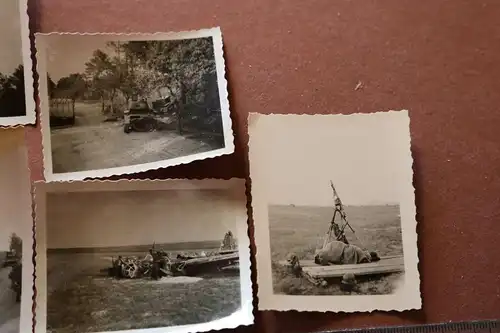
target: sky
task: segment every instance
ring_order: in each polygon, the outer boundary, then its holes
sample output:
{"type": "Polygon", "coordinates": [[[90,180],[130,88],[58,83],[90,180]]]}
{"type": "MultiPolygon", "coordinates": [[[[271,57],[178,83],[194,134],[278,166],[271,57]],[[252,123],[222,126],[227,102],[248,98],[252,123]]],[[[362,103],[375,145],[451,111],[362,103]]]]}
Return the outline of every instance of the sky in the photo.
{"type": "Polygon", "coordinates": [[[60,35],[54,35],[47,38],[50,43],[50,48],[48,49],[47,70],[53,81],[57,82],[61,78],[73,73],[84,73],[85,69],[85,63],[91,58],[94,51],[100,49],[108,53],[110,50],[106,48],[106,44],[109,40],[109,36],[88,36],[60,35]]]}
{"type": "Polygon", "coordinates": [[[11,74],[15,69],[17,67],[22,64],[22,52],[21,31],[19,5],[19,0],[1,0],[0,3],[0,73],[5,74],[11,74]]]}
{"type": "Polygon", "coordinates": [[[124,41],[131,40],[131,37],[126,35],[117,36],[101,35],[51,35],[49,36],[43,36],[44,42],[47,46],[47,70],[52,79],[56,82],[61,78],[73,73],[83,73],[85,70],[85,64],[92,56],[95,50],[100,49],[111,55],[113,50],[106,47],[106,43],[110,41],[124,41]]]}
{"type": "MultiPolygon", "coordinates": [[[[10,140],[6,139],[6,135],[12,136],[11,129],[6,130],[0,130],[0,171],[0,251],[3,252],[9,249],[10,234],[14,232],[20,236],[24,241],[28,236],[32,236],[31,229],[32,224],[31,211],[31,201],[29,181],[29,172],[27,165],[26,153],[23,148],[17,149],[16,145],[10,140]],[[30,233],[27,236],[26,232],[30,233]]],[[[23,133],[21,128],[20,133],[21,139],[17,141],[22,143],[23,133]]]]}
{"type": "Polygon", "coordinates": [[[230,200],[225,196],[225,192],[196,191],[192,190],[150,190],[146,191],[87,192],[49,193],[47,197],[47,248],[101,247],[112,246],[143,245],[158,243],[217,240],[221,241],[228,230],[234,231],[238,215],[246,221],[246,202],[230,200]]]}
{"type": "Polygon", "coordinates": [[[411,170],[409,144],[409,132],[408,119],[404,114],[392,113],[379,113],[374,115],[322,116],[269,117],[263,116],[251,125],[251,143],[250,170],[252,178],[256,175],[261,183],[265,183],[266,196],[270,204],[329,206],[333,204],[330,180],[334,183],[344,204],[353,205],[398,204],[408,189],[406,181],[411,170]]]}

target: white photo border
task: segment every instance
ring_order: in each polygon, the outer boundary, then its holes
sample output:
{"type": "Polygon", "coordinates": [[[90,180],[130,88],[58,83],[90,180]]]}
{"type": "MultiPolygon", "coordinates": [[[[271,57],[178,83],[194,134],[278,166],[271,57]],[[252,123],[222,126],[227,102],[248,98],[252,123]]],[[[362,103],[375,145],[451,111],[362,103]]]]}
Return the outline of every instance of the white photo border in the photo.
{"type": "Polygon", "coordinates": [[[295,310],[302,312],[371,312],[376,310],[385,311],[401,311],[417,309],[421,309],[420,278],[418,267],[418,262],[416,209],[414,196],[413,177],[409,115],[408,110],[369,113],[316,115],[296,114],[273,114],[267,115],[254,113],[250,113],[248,118],[249,130],[249,155],[252,203],[254,222],[254,238],[257,249],[256,260],[259,306],[259,310],[264,311],[268,310],[283,311],[295,310]],[[274,294],[271,264],[271,255],[267,192],[265,164],[259,156],[259,146],[268,144],[267,136],[272,135],[278,135],[276,127],[271,124],[271,120],[275,121],[274,125],[284,122],[287,117],[317,117],[319,122],[334,117],[380,117],[381,121],[386,117],[400,117],[401,126],[405,126],[405,137],[401,137],[408,149],[403,156],[397,156],[399,162],[402,169],[402,183],[398,184],[402,189],[400,196],[400,209],[405,271],[404,285],[397,289],[396,293],[389,295],[340,295],[336,296],[284,295],[274,294]],[[266,129],[258,128],[259,123],[266,129]]]}
{"type": "Polygon", "coordinates": [[[225,60],[223,52],[223,43],[221,29],[218,27],[206,29],[179,32],[133,33],[39,33],[35,33],[35,42],[37,53],[38,86],[40,98],[40,123],[42,135],[42,146],[44,165],[44,176],[46,181],[62,181],[83,180],[89,178],[107,177],[117,175],[123,175],[190,163],[194,161],[217,157],[234,153],[234,137],[228,97],[227,82],[225,71],[225,60]],[[147,163],[102,169],[60,173],[53,173],[53,169],[51,145],[50,120],[47,84],[47,49],[50,37],[56,35],[93,36],[109,36],[111,41],[114,37],[123,40],[175,40],[211,37],[213,41],[220,103],[223,127],[224,147],[201,153],[183,156],[170,159],[147,163]]]}
{"type": "MultiPolygon", "coordinates": [[[[46,263],[46,197],[46,193],[69,192],[121,191],[176,190],[200,190],[205,189],[230,191],[236,200],[241,200],[244,219],[239,221],[238,234],[238,243],[240,263],[240,285],[241,305],[240,309],[229,316],[206,323],[176,326],[129,330],[113,331],[115,333],[183,333],[204,332],[213,330],[232,329],[241,326],[248,326],[254,324],[252,283],[251,277],[250,242],[248,234],[248,222],[245,192],[245,179],[232,178],[228,180],[218,179],[190,180],[186,179],[150,180],[133,180],[103,181],[99,180],[66,182],[55,182],[49,183],[41,181],[35,182],[34,197],[36,216],[35,221],[36,255],[35,259],[37,276],[35,285],[37,290],[36,301],[36,316],[35,333],[45,333],[47,324],[46,263]]],[[[98,333],[108,333],[106,332],[94,332],[98,333]]]]}
{"type": "Polygon", "coordinates": [[[30,29],[29,24],[30,20],[28,12],[28,0],[16,0],[19,4],[19,12],[21,40],[22,46],[22,61],[24,72],[24,86],[26,114],[24,116],[4,117],[0,117],[0,127],[16,127],[26,125],[31,125],[36,123],[36,106],[34,92],[33,63],[31,57],[31,52],[30,29]]]}

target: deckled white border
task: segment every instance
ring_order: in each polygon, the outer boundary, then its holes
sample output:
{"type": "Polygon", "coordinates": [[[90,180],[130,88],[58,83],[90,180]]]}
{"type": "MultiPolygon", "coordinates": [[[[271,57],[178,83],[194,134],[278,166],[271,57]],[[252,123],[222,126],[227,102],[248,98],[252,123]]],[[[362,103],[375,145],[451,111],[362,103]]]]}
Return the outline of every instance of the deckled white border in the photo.
{"type": "Polygon", "coordinates": [[[22,285],[21,304],[19,333],[32,332],[33,306],[33,300],[34,292],[33,285],[34,263],[33,265],[34,247],[33,222],[32,209],[30,174],[28,163],[28,155],[26,146],[24,142],[24,130],[21,128],[17,129],[0,129],[0,138],[7,139],[8,144],[0,145],[0,162],[2,159],[2,155],[9,150],[16,150],[20,169],[21,176],[19,180],[23,184],[20,184],[18,192],[21,196],[14,199],[22,201],[21,207],[25,207],[25,209],[18,212],[19,223],[23,224],[23,228],[19,235],[22,239],[23,243],[22,256],[22,285]]]}
{"type": "Polygon", "coordinates": [[[183,164],[233,153],[234,149],[234,139],[228,98],[227,85],[225,74],[225,62],[223,54],[223,47],[222,36],[220,27],[195,31],[144,34],[140,33],[118,34],[104,33],[100,34],[96,33],[51,33],[45,34],[39,33],[35,34],[37,54],[37,68],[39,75],[40,113],[44,164],[44,174],[46,181],[82,180],[88,178],[104,177],[134,173],[183,164]],[[96,36],[108,35],[110,39],[131,40],[174,40],[207,37],[212,37],[215,55],[218,86],[223,126],[224,142],[224,147],[206,152],[179,157],[161,161],[118,167],[94,170],[62,173],[53,173],[50,127],[49,122],[49,105],[47,87],[47,52],[50,45],[50,37],[55,35],[96,36]]]}
{"type": "Polygon", "coordinates": [[[210,322],[191,325],[185,325],[160,328],[114,331],[116,333],[180,333],[203,332],[212,330],[231,329],[240,326],[252,325],[254,322],[252,296],[250,245],[248,234],[247,213],[245,191],[245,180],[233,178],[228,180],[216,179],[194,180],[179,179],[173,180],[132,180],[104,181],[97,180],[89,181],[59,182],[46,183],[41,181],[35,183],[36,227],[36,259],[37,275],[36,286],[37,290],[36,303],[36,316],[35,333],[46,333],[46,247],[45,243],[46,237],[45,221],[46,213],[46,193],[113,191],[125,191],[172,190],[192,190],[213,189],[226,190],[231,193],[231,199],[241,202],[242,214],[238,229],[238,242],[240,262],[240,274],[241,308],[230,316],[210,322]]]}
{"type": "MultiPolygon", "coordinates": [[[[255,229],[254,236],[256,245],[258,249],[256,256],[259,306],[259,310],[276,310],[280,311],[295,310],[299,311],[366,312],[377,310],[389,311],[393,310],[400,311],[421,308],[420,283],[418,268],[418,260],[416,222],[416,211],[414,198],[413,175],[412,165],[413,161],[410,150],[411,143],[409,125],[409,114],[407,110],[363,114],[341,115],[262,115],[251,113],[248,120],[249,126],[249,151],[252,203],[255,229]],[[381,122],[390,119],[399,121],[400,125],[406,127],[404,136],[399,138],[407,144],[408,150],[396,157],[391,163],[399,162],[402,172],[401,183],[397,184],[401,189],[400,208],[405,270],[405,278],[403,286],[397,289],[396,293],[389,295],[347,295],[335,296],[277,295],[273,293],[268,212],[268,202],[266,198],[267,179],[272,176],[267,173],[265,163],[260,155],[262,147],[269,147],[269,138],[276,135],[280,135],[280,126],[286,126],[287,117],[316,117],[317,122],[331,121],[337,117],[378,117],[381,122]]],[[[312,129],[309,127],[302,130],[307,131],[312,129]]],[[[322,135],[315,132],[310,135],[322,135]]]]}
{"type": "Polygon", "coordinates": [[[36,120],[36,106],[34,98],[34,90],[33,67],[31,56],[31,48],[29,23],[28,6],[28,0],[18,0],[19,6],[20,29],[22,46],[22,58],[24,73],[26,115],[14,117],[0,117],[0,126],[11,127],[20,125],[35,124],[36,120]]]}

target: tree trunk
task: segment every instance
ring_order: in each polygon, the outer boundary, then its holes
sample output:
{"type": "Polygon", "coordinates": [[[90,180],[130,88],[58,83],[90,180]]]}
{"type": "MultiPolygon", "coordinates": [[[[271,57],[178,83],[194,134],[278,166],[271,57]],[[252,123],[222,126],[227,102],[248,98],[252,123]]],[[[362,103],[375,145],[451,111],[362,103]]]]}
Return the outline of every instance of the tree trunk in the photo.
{"type": "Polygon", "coordinates": [[[185,106],[185,88],[183,83],[181,81],[180,88],[180,98],[177,118],[177,126],[178,132],[181,136],[183,134],[182,121],[182,117],[184,112],[185,106]]]}
{"type": "Polygon", "coordinates": [[[101,99],[101,112],[104,113],[105,109],[105,101],[104,96],[102,93],[100,97],[101,99]]]}
{"type": "Polygon", "coordinates": [[[75,124],[75,109],[76,99],[72,99],[72,106],[71,104],[72,110],[71,110],[72,112],[72,123],[75,124]]]}

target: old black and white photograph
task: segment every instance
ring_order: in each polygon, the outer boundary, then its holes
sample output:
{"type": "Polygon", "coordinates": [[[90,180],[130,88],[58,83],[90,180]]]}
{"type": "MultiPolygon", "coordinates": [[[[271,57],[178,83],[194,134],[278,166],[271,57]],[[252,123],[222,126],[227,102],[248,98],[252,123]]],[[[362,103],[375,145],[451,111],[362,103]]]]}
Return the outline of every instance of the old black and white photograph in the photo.
{"type": "Polygon", "coordinates": [[[27,0],[5,0],[0,2],[0,51],[0,126],[12,126],[30,124],[35,123],[35,105],[33,91],[33,80],[29,34],[29,18],[27,14],[27,0]]]}
{"type": "Polygon", "coordinates": [[[47,74],[41,75],[42,125],[46,178],[54,180],[80,180],[89,177],[125,174],[171,166],[232,153],[234,148],[227,96],[221,33],[218,28],[192,32],[142,35],[36,34],[37,48],[40,60],[39,71],[47,74]]]}
{"type": "Polygon", "coordinates": [[[33,234],[32,230],[33,222],[32,217],[29,175],[25,148],[23,144],[23,133],[22,128],[0,130],[0,199],[0,250],[0,333],[21,333],[31,331],[32,323],[33,267],[32,261],[33,253],[33,234]],[[8,200],[8,198],[16,198],[16,200],[8,200]]]}
{"type": "Polygon", "coordinates": [[[2,230],[0,242],[0,332],[13,333],[20,333],[20,328],[21,298],[22,276],[22,239],[14,232],[8,233],[4,233],[4,226],[2,226],[2,230]]]}
{"type": "Polygon", "coordinates": [[[37,240],[40,244],[36,265],[41,277],[36,286],[43,291],[37,299],[37,332],[65,333],[76,332],[148,332],[203,331],[253,324],[249,248],[244,181],[235,180],[182,181],[164,181],[75,182],[36,185],[36,200],[41,209],[37,221],[37,240]]]}
{"type": "Polygon", "coordinates": [[[288,295],[381,295],[394,293],[402,279],[404,272],[404,258],[402,244],[401,224],[398,204],[357,205],[345,206],[337,195],[332,183],[332,207],[318,206],[275,205],[269,206],[269,224],[271,243],[271,253],[274,293],[288,295]],[[303,279],[309,280],[309,284],[303,284],[303,279]]]}
{"type": "Polygon", "coordinates": [[[254,213],[260,224],[256,223],[257,264],[260,274],[259,279],[260,309],[312,311],[336,311],[351,312],[381,310],[396,310],[420,308],[420,301],[415,212],[412,178],[412,161],[410,149],[409,115],[406,110],[365,114],[343,115],[251,115],[250,124],[250,167],[254,213]]]}

